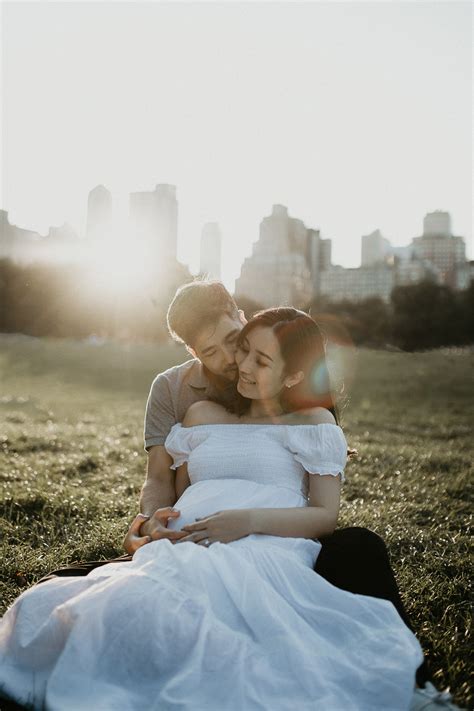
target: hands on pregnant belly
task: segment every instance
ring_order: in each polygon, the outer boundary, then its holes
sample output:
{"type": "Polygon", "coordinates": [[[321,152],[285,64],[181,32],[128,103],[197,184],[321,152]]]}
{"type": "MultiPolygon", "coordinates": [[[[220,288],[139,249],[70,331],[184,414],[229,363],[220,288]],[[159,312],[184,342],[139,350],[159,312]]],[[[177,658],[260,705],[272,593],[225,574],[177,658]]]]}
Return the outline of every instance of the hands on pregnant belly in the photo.
{"type": "MultiPolygon", "coordinates": [[[[217,480],[213,479],[198,482],[188,487],[176,503],[175,507],[180,513],[180,517],[169,520],[168,527],[172,530],[181,530],[187,534],[176,543],[191,542],[206,546],[216,542],[226,543],[247,536],[250,532],[250,510],[253,504],[249,502],[249,487],[244,486],[247,482],[232,480],[217,480]],[[243,497],[243,489],[247,491],[243,497]]],[[[254,488],[251,484],[250,490],[254,493],[254,488]]]]}
{"type": "Polygon", "coordinates": [[[246,480],[232,479],[211,479],[198,482],[187,488],[174,507],[180,512],[180,516],[169,521],[168,528],[176,531],[181,530],[187,532],[187,536],[180,539],[177,543],[190,542],[206,545],[216,542],[227,543],[245,537],[252,533],[251,509],[260,508],[281,508],[291,506],[303,506],[306,502],[302,495],[284,488],[264,485],[246,480]]]}
{"type": "Polygon", "coordinates": [[[187,542],[191,542],[207,546],[215,542],[226,543],[240,539],[252,533],[251,516],[251,509],[232,509],[234,510],[221,511],[204,518],[198,518],[195,523],[186,525],[183,530],[187,531],[188,535],[180,539],[177,543],[187,542]]]}

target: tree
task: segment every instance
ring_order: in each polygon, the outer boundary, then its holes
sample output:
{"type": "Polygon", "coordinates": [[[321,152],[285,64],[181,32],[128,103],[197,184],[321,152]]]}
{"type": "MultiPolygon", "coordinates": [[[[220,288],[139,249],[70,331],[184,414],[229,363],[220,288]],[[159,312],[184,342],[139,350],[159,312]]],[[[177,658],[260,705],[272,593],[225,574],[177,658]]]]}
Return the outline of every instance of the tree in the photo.
{"type": "Polygon", "coordinates": [[[378,297],[371,297],[360,301],[350,301],[346,299],[338,302],[332,302],[324,298],[316,300],[310,304],[309,311],[313,318],[329,333],[338,340],[347,340],[347,333],[353,342],[359,345],[368,345],[374,347],[387,345],[391,336],[391,307],[378,297]]]}
{"type": "Polygon", "coordinates": [[[456,293],[448,287],[435,284],[429,281],[425,281],[418,284],[395,288],[392,293],[391,300],[393,311],[393,335],[395,343],[405,350],[425,349],[462,343],[463,339],[459,305],[456,293]]]}

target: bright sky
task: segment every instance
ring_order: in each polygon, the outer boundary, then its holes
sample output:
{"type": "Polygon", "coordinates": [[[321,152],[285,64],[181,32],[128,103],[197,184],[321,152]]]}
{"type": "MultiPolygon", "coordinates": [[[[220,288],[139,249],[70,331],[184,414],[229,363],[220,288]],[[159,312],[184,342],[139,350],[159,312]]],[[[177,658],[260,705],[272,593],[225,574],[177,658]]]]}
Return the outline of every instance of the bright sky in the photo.
{"type": "Polygon", "coordinates": [[[155,183],[176,183],[179,203],[179,258],[197,271],[201,226],[207,221],[219,221],[223,234],[223,277],[230,288],[258,235],[259,224],[275,202],[287,205],[291,214],[333,240],[333,261],[350,267],[360,263],[360,236],[378,228],[394,245],[406,244],[421,231],[424,213],[441,208],[450,211],[454,232],[465,237],[472,256],[472,129],[471,2],[372,2],[252,3],[66,2],[3,3],[2,44],[2,207],[10,212],[10,222],[45,233],[50,225],[68,221],[83,234],[88,191],[101,182],[112,192],[119,215],[128,213],[128,192],[154,189],[155,183]]]}

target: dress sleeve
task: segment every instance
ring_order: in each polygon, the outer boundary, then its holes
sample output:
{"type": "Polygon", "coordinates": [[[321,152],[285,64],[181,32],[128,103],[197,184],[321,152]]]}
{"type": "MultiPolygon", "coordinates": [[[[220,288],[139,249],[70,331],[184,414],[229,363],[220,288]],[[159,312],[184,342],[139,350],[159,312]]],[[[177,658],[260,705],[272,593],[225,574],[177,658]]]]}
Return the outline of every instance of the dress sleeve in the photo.
{"type": "Polygon", "coordinates": [[[341,428],[334,424],[326,424],[294,426],[289,427],[289,447],[297,461],[304,466],[305,470],[310,474],[341,476],[341,480],[344,481],[344,472],[347,456],[347,444],[341,428]]]}
{"type": "Polygon", "coordinates": [[[193,428],[185,428],[179,423],[172,427],[168,435],[164,444],[167,451],[173,459],[172,469],[176,469],[184,463],[188,461],[190,453],[193,448],[192,437],[192,432],[193,428]]]}

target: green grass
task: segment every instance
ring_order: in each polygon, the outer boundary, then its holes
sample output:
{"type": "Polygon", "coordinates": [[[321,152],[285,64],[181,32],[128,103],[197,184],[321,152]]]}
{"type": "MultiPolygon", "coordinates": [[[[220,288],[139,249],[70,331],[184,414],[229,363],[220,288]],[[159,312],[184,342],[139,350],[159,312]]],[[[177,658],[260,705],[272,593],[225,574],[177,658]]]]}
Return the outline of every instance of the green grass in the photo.
{"type": "MultiPolygon", "coordinates": [[[[91,345],[65,341],[48,341],[4,336],[0,338],[0,488],[0,549],[3,561],[0,590],[4,610],[20,592],[49,571],[79,559],[99,559],[121,554],[121,541],[135,512],[145,468],[142,434],[143,412],[150,382],[157,372],[186,358],[185,351],[174,346],[91,345]]],[[[366,526],[381,535],[388,545],[406,606],[440,687],[450,686],[458,703],[468,708],[474,700],[468,674],[470,618],[468,604],[470,572],[468,546],[473,445],[471,424],[474,420],[474,352],[457,349],[414,354],[361,351],[350,358],[356,372],[341,418],[349,443],[358,449],[358,457],[348,465],[339,525],[366,526]]]]}

